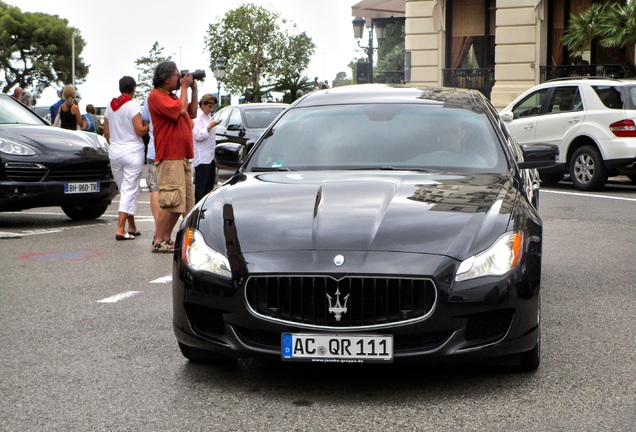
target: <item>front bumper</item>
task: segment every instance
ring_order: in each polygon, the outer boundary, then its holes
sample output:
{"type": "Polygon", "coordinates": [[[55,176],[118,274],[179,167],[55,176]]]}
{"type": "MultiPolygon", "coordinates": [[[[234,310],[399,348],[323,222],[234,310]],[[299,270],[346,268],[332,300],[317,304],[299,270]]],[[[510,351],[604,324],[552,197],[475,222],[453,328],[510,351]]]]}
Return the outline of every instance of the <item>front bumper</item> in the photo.
{"type": "MultiPolygon", "coordinates": [[[[400,275],[413,278],[413,268],[419,268],[433,283],[436,295],[430,310],[419,318],[390,323],[376,323],[365,328],[335,328],[277,319],[256,312],[247,304],[245,283],[246,276],[229,281],[194,273],[182,264],[178,255],[174,261],[173,279],[174,330],[178,340],[185,345],[230,357],[281,356],[281,333],[368,334],[393,334],[395,361],[423,361],[442,362],[462,359],[498,357],[528,351],[536,345],[539,331],[539,295],[540,263],[528,256],[513,272],[502,278],[483,278],[461,283],[452,283],[456,262],[446,257],[431,257],[418,254],[356,253],[348,252],[348,262],[359,263],[356,274],[370,278],[400,275]]],[[[267,274],[285,274],[322,275],[333,270],[333,265],[324,267],[316,263],[327,262],[325,258],[333,256],[333,251],[287,254],[257,254],[245,257],[251,275],[264,274],[264,267],[271,269],[267,274]]],[[[336,278],[346,278],[350,273],[332,274],[336,278]]]]}
{"type": "MultiPolygon", "coordinates": [[[[67,194],[64,191],[66,182],[62,181],[32,182],[0,182],[0,211],[18,211],[32,208],[71,205],[89,206],[99,204],[110,204],[112,200],[116,195],[118,190],[114,179],[110,179],[100,180],[100,192],[67,194]]],[[[81,180],[74,180],[71,182],[81,182],[81,180]]]]}

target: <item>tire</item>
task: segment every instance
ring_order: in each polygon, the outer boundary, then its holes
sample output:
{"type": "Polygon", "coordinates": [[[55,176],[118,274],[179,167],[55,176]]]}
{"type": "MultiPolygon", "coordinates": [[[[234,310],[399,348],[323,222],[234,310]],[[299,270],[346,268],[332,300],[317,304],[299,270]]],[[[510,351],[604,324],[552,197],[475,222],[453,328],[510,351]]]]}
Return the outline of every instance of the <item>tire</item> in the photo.
{"type": "Polygon", "coordinates": [[[89,205],[85,206],[77,205],[68,205],[62,206],[62,209],[66,215],[70,218],[74,220],[90,220],[98,218],[104,214],[108,208],[108,204],[97,204],[95,205],[89,205]]]}
{"type": "Polygon", "coordinates": [[[602,189],[607,181],[608,177],[608,172],[605,166],[602,158],[598,150],[594,147],[589,145],[581,147],[575,151],[570,161],[570,178],[575,188],[579,190],[589,191],[602,189]]]}
{"type": "Polygon", "coordinates": [[[210,362],[230,362],[235,361],[227,357],[223,356],[207,351],[188,346],[178,341],[179,348],[183,356],[187,359],[192,362],[199,362],[203,363],[210,362]]]}
{"type": "Polygon", "coordinates": [[[545,185],[550,186],[556,185],[557,184],[563,180],[564,176],[564,174],[560,173],[543,173],[539,173],[540,182],[545,185]]]}

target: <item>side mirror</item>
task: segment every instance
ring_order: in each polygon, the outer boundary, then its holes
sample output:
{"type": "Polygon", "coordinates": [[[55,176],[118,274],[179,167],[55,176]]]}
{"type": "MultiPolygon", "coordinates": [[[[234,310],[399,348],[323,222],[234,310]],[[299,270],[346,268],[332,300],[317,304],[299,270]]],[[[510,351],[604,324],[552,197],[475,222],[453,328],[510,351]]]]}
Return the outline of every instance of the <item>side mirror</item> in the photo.
{"type": "Polygon", "coordinates": [[[559,153],[559,149],[557,145],[541,143],[536,144],[526,145],[521,145],[523,156],[523,161],[518,162],[518,167],[522,169],[545,168],[554,166],[558,164],[559,153]]]}
{"type": "Polygon", "coordinates": [[[501,114],[500,113],[500,118],[505,122],[509,122],[513,120],[514,117],[512,112],[505,112],[501,114]]]}
{"type": "Polygon", "coordinates": [[[229,131],[240,131],[241,129],[240,125],[238,124],[229,124],[226,129],[229,131]]]}
{"type": "Polygon", "coordinates": [[[226,143],[224,144],[220,144],[215,147],[215,161],[220,167],[236,169],[240,167],[243,161],[244,153],[244,145],[233,143],[226,143]]]}

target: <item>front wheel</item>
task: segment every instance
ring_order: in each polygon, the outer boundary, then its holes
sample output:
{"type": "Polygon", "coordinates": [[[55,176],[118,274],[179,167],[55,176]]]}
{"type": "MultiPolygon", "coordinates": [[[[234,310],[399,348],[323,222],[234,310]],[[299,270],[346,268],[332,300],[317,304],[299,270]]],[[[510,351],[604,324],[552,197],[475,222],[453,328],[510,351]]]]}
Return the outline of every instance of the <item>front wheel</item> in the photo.
{"type": "Polygon", "coordinates": [[[583,190],[587,191],[598,190],[603,188],[608,178],[608,173],[598,149],[592,146],[583,146],[575,151],[570,162],[570,176],[575,188],[579,190],[583,190]]]}
{"type": "Polygon", "coordinates": [[[74,220],[90,220],[98,218],[104,214],[108,208],[108,204],[96,204],[94,205],[88,205],[84,206],[80,205],[66,205],[62,206],[62,209],[66,215],[70,218],[74,220]]]}

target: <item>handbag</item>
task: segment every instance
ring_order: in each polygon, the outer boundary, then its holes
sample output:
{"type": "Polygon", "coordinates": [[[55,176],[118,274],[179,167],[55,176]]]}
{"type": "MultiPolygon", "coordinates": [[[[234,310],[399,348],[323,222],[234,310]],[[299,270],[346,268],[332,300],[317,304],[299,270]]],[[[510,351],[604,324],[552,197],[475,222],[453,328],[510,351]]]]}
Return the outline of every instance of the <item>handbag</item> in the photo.
{"type": "Polygon", "coordinates": [[[53,126],[56,127],[61,127],[61,122],[60,109],[58,109],[58,112],[53,122],[53,126]]]}

